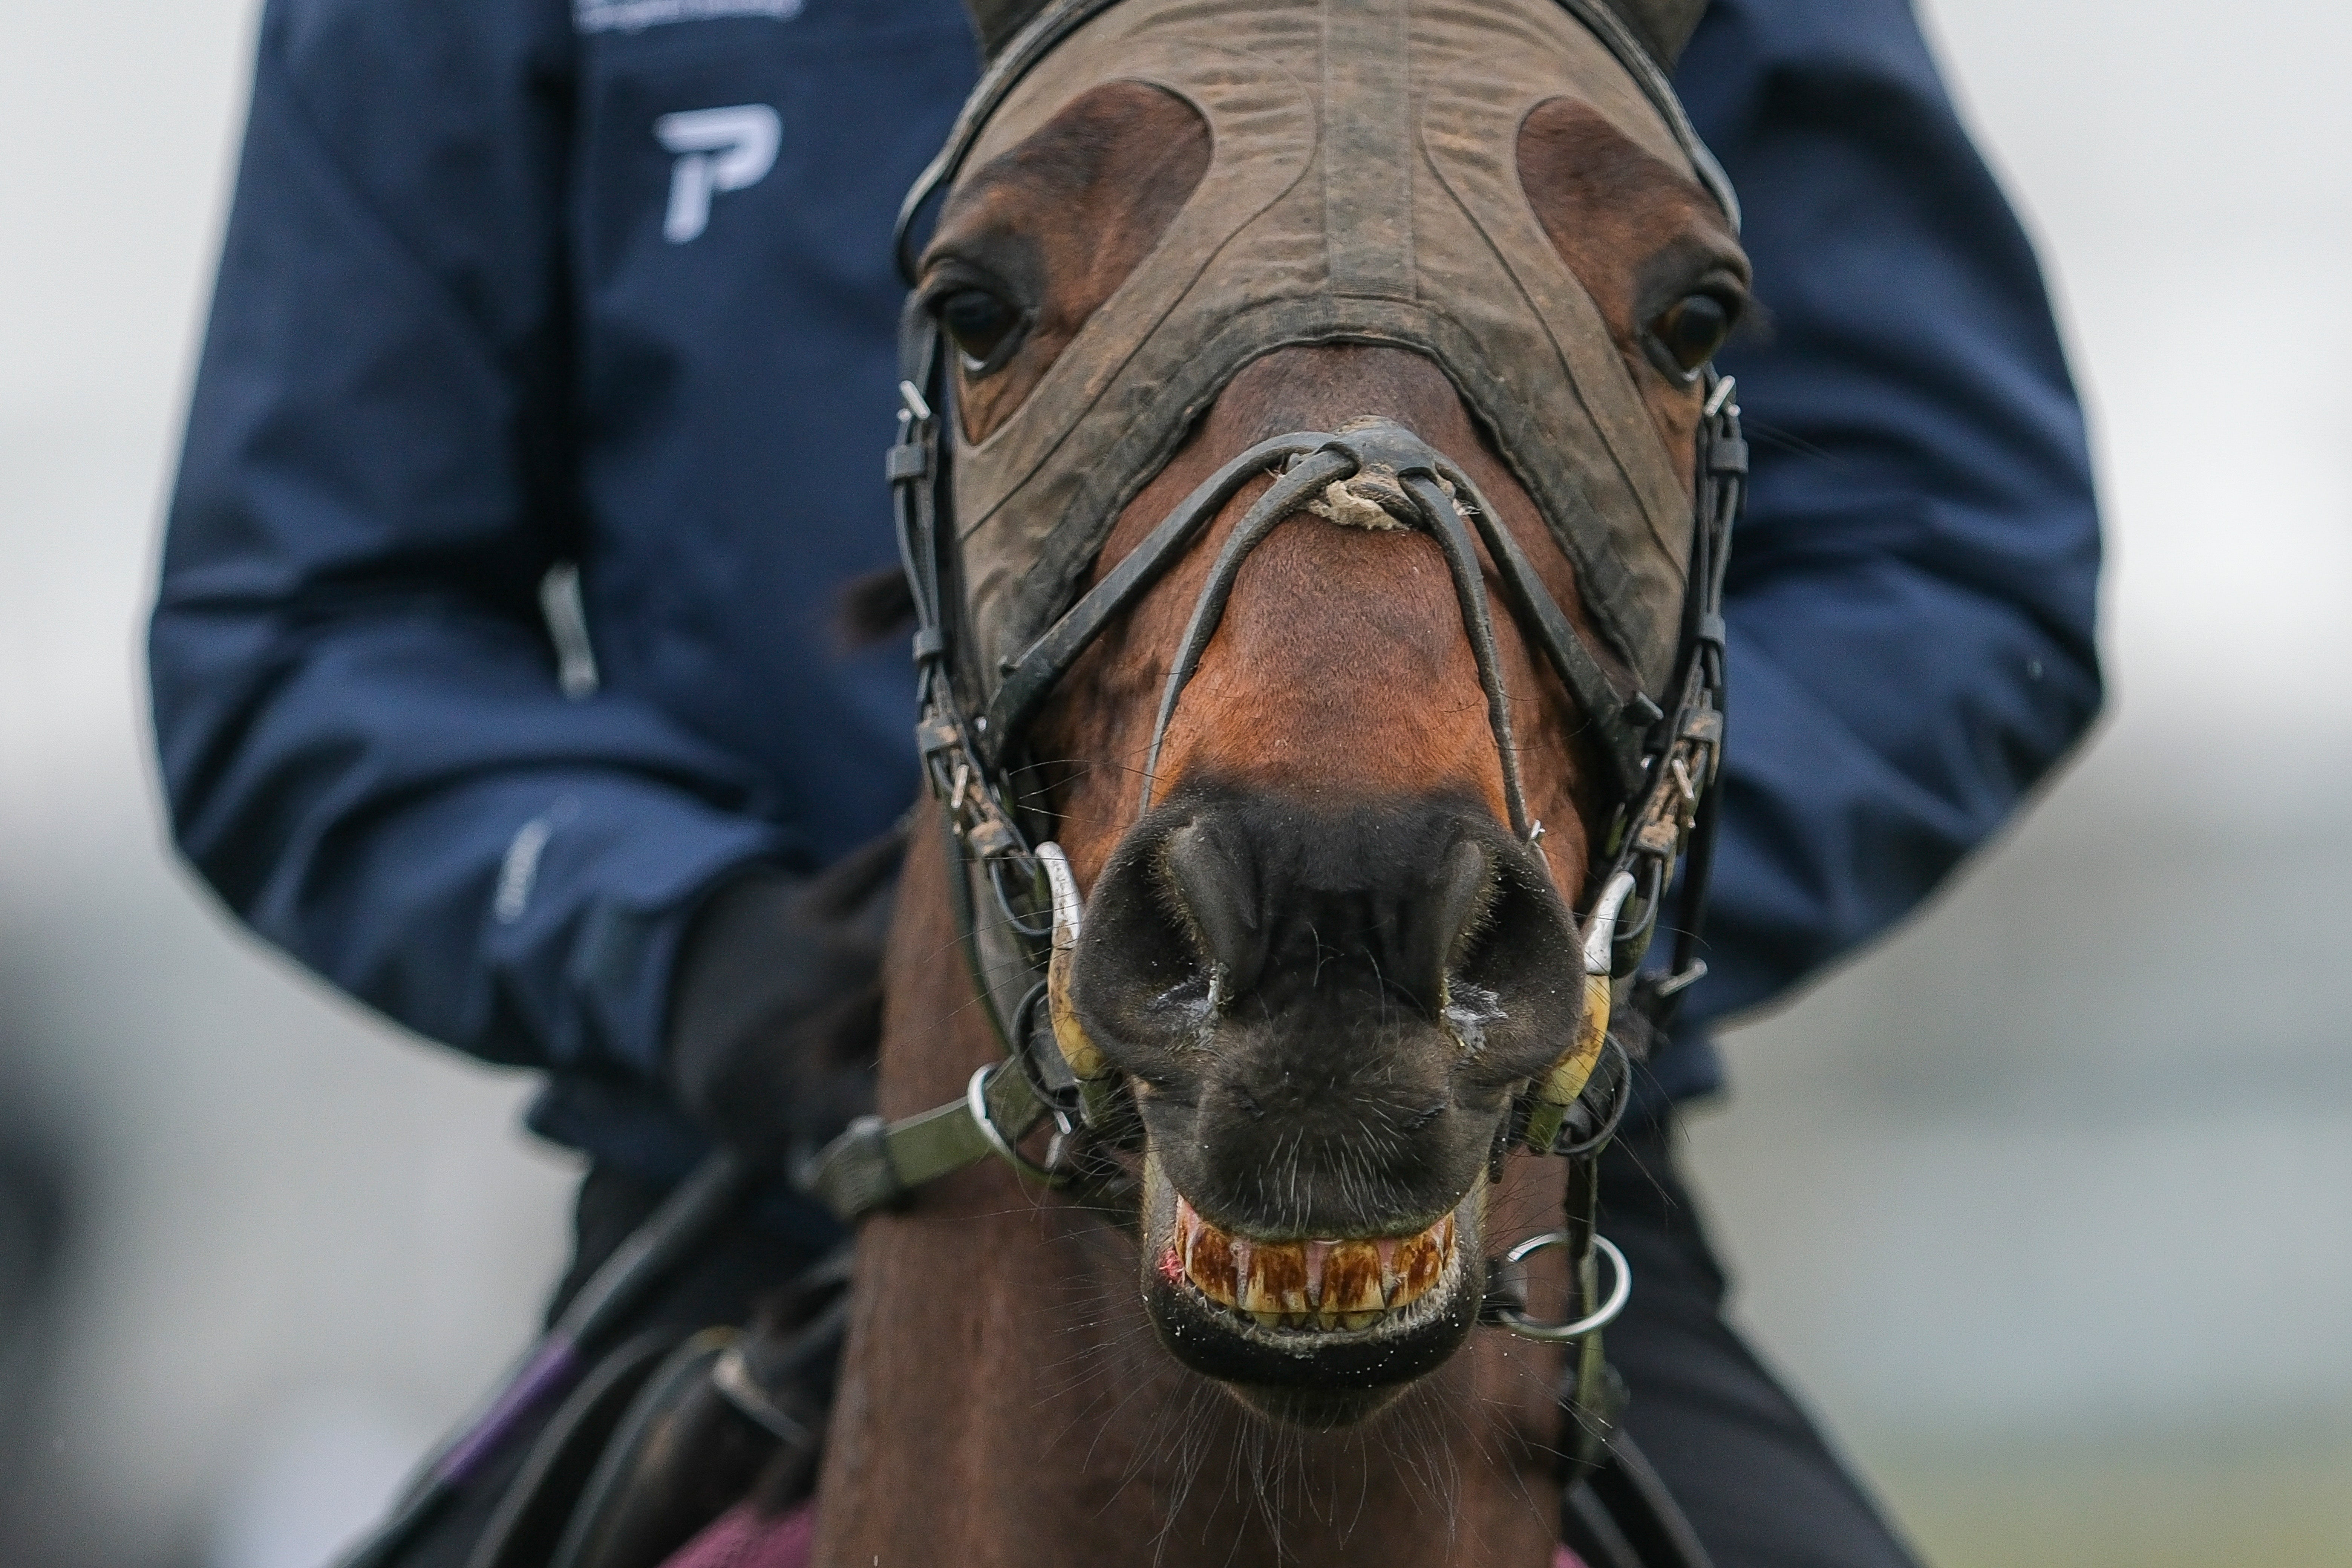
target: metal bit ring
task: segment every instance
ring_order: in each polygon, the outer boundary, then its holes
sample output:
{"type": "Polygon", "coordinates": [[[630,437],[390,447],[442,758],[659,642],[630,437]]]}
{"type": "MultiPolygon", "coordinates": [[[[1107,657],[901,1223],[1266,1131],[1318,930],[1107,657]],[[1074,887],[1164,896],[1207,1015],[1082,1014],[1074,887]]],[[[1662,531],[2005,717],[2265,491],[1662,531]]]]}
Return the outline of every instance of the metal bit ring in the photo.
{"type": "MultiPolygon", "coordinates": [[[[1594,1234],[1593,1247],[1607,1257],[1613,1269],[1613,1285],[1609,1296],[1598,1308],[1582,1318],[1567,1323],[1546,1323],[1529,1317],[1521,1308],[1506,1307],[1495,1311],[1494,1321],[1510,1331],[1528,1339],[1545,1342],[1572,1342],[1603,1328],[1620,1314],[1631,1297],[1632,1269],[1621,1250],[1607,1238],[1594,1234]]],[[[1505,1265],[1517,1265],[1545,1249],[1568,1247],[1571,1239],[1564,1230],[1532,1237],[1517,1244],[1504,1255],[1505,1265]]]]}
{"type": "Polygon", "coordinates": [[[976,1069],[968,1081],[966,1094],[966,1109],[991,1148],[1019,1173],[1047,1186],[1059,1187],[1070,1180],[1068,1173],[1054,1171],[1031,1161],[1017,1149],[994,1122],[986,1098],[987,1086],[993,1073],[1007,1063],[990,1063],[976,1069]]]}

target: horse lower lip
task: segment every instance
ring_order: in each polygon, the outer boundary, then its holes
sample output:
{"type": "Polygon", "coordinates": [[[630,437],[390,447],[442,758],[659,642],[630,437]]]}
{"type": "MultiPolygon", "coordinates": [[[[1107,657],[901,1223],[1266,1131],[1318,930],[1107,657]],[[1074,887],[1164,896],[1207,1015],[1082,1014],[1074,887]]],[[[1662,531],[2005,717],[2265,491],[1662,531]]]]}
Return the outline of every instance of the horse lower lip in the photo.
{"type": "Polygon", "coordinates": [[[1171,1279],[1181,1277],[1201,1295],[1267,1328],[1359,1331],[1374,1327],[1388,1316],[1428,1294],[1444,1278],[1457,1241],[1455,1216],[1450,1213],[1425,1228],[1407,1236],[1347,1240],[1255,1240],[1233,1234],[1205,1219],[1180,1194],[1162,1271],[1171,1279]]]}

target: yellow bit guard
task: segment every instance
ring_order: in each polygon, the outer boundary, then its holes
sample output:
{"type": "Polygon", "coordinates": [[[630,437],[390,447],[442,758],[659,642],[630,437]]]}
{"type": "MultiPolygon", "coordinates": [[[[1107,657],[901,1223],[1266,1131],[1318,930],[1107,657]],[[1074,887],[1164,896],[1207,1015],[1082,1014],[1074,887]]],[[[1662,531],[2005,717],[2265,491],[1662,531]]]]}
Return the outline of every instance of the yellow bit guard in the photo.
{"type": "Polygon", "coordinates": [[[1576,1102],[1597,1066],[1607,1034],[1612,1007],[1612,987],[1608,975],[1586,976],[1584,1003],[1572,1047],[1557,1060],[1538,1090],[1539,1100],[1564,1108],[1576,1102]]]}
{"type": "Polygon", "coordinates": [[[1084,1084],[1107,1078],[1110,1069],[1107,1058],[1088,1037],[1076,1014],[1069,994],[1070,979],[1081,925],[1083,903],[1066,854],[1057,844],[1050,842],[1040,845],[1037,855],[1045,870],[1052,899],[1054,922],[1047,976],[1048,1012],[1055,1041],[1073,1074],[1084,1084]]]}
{"type": "Polygon", "coordinates": [[[1607,1037],[1612,1005],[1612,952],[1617,920],[1635,884],[1630,873],[1620,872],[1605,886],[1588,920],[1583,952],[1585,975],[1583,1005],[1572,1043],[1534,1087],[1534,1104],[1526,1132],[1527,1146],[1538,1153],[1549,1152],[1569,1108],[1574,1105],[1596,1069],[1607,1037]]]}

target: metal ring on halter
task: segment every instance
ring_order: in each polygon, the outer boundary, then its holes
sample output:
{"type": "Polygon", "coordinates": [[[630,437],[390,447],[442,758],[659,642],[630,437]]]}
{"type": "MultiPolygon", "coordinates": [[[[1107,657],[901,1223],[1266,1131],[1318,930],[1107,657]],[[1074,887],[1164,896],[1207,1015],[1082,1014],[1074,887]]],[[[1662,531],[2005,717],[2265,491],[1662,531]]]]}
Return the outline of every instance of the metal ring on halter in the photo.
{"type": "MultiPolygon", "coordinates": [[[[1547,1324],[1530,1318],[1521,1309],[1507,1307],[1496,1312],[1494,1321],[1519,1336],[1545,1342],[1574,1342],[1606,1326],[1619,1315],[1630,1298],[1632,1280],[1630,1266],[1618,1247],[1597,1233],[1592,1238],[1593,1247],[1608,1257],[1614,1272],[1613,1287],[1607,1300],[1596,1310],[1579,1320],[1562,1324],[1547,1324]]],[[[1570,1246],[1570,1237],[1562,1230],[1527,1238],[1510,1248],[1503,1259],[1507,1265],[1517,1265],[1544,1249],[1570,1246]]]]}
{"type": "Polygon", "coordinates": [[[979,1067],[969,1080],[966,1092],[966,1108],[992,1149],[1022,1173],[1049,1186],[1061,1186],[1070,1179],[1067,1175],[1037,1164],[1022,1154],[993,1122],[987,1105],[986,1091],[990,1077],[1006,1062],[996,1062],[979,1067]]]}

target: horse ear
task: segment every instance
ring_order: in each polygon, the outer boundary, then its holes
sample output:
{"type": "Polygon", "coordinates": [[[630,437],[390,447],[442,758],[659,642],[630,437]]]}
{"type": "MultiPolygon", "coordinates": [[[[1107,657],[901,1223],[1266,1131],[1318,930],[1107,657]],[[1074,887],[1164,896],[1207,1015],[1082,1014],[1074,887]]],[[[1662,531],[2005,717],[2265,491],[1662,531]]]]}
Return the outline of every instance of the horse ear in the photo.
{"type": "Polygon", "coordinates": [[[1706,0],[1605,0],[1609,7],[1624,22],[1660,67],[1670,70],[1693,33],[1706,5],[1706,0]]]}
{"type": "Polygon", "coordinates": [[[1046,6],[1048,0],[965,0],[985,59],[992,59],[1017,32],[1046,6]]]}

